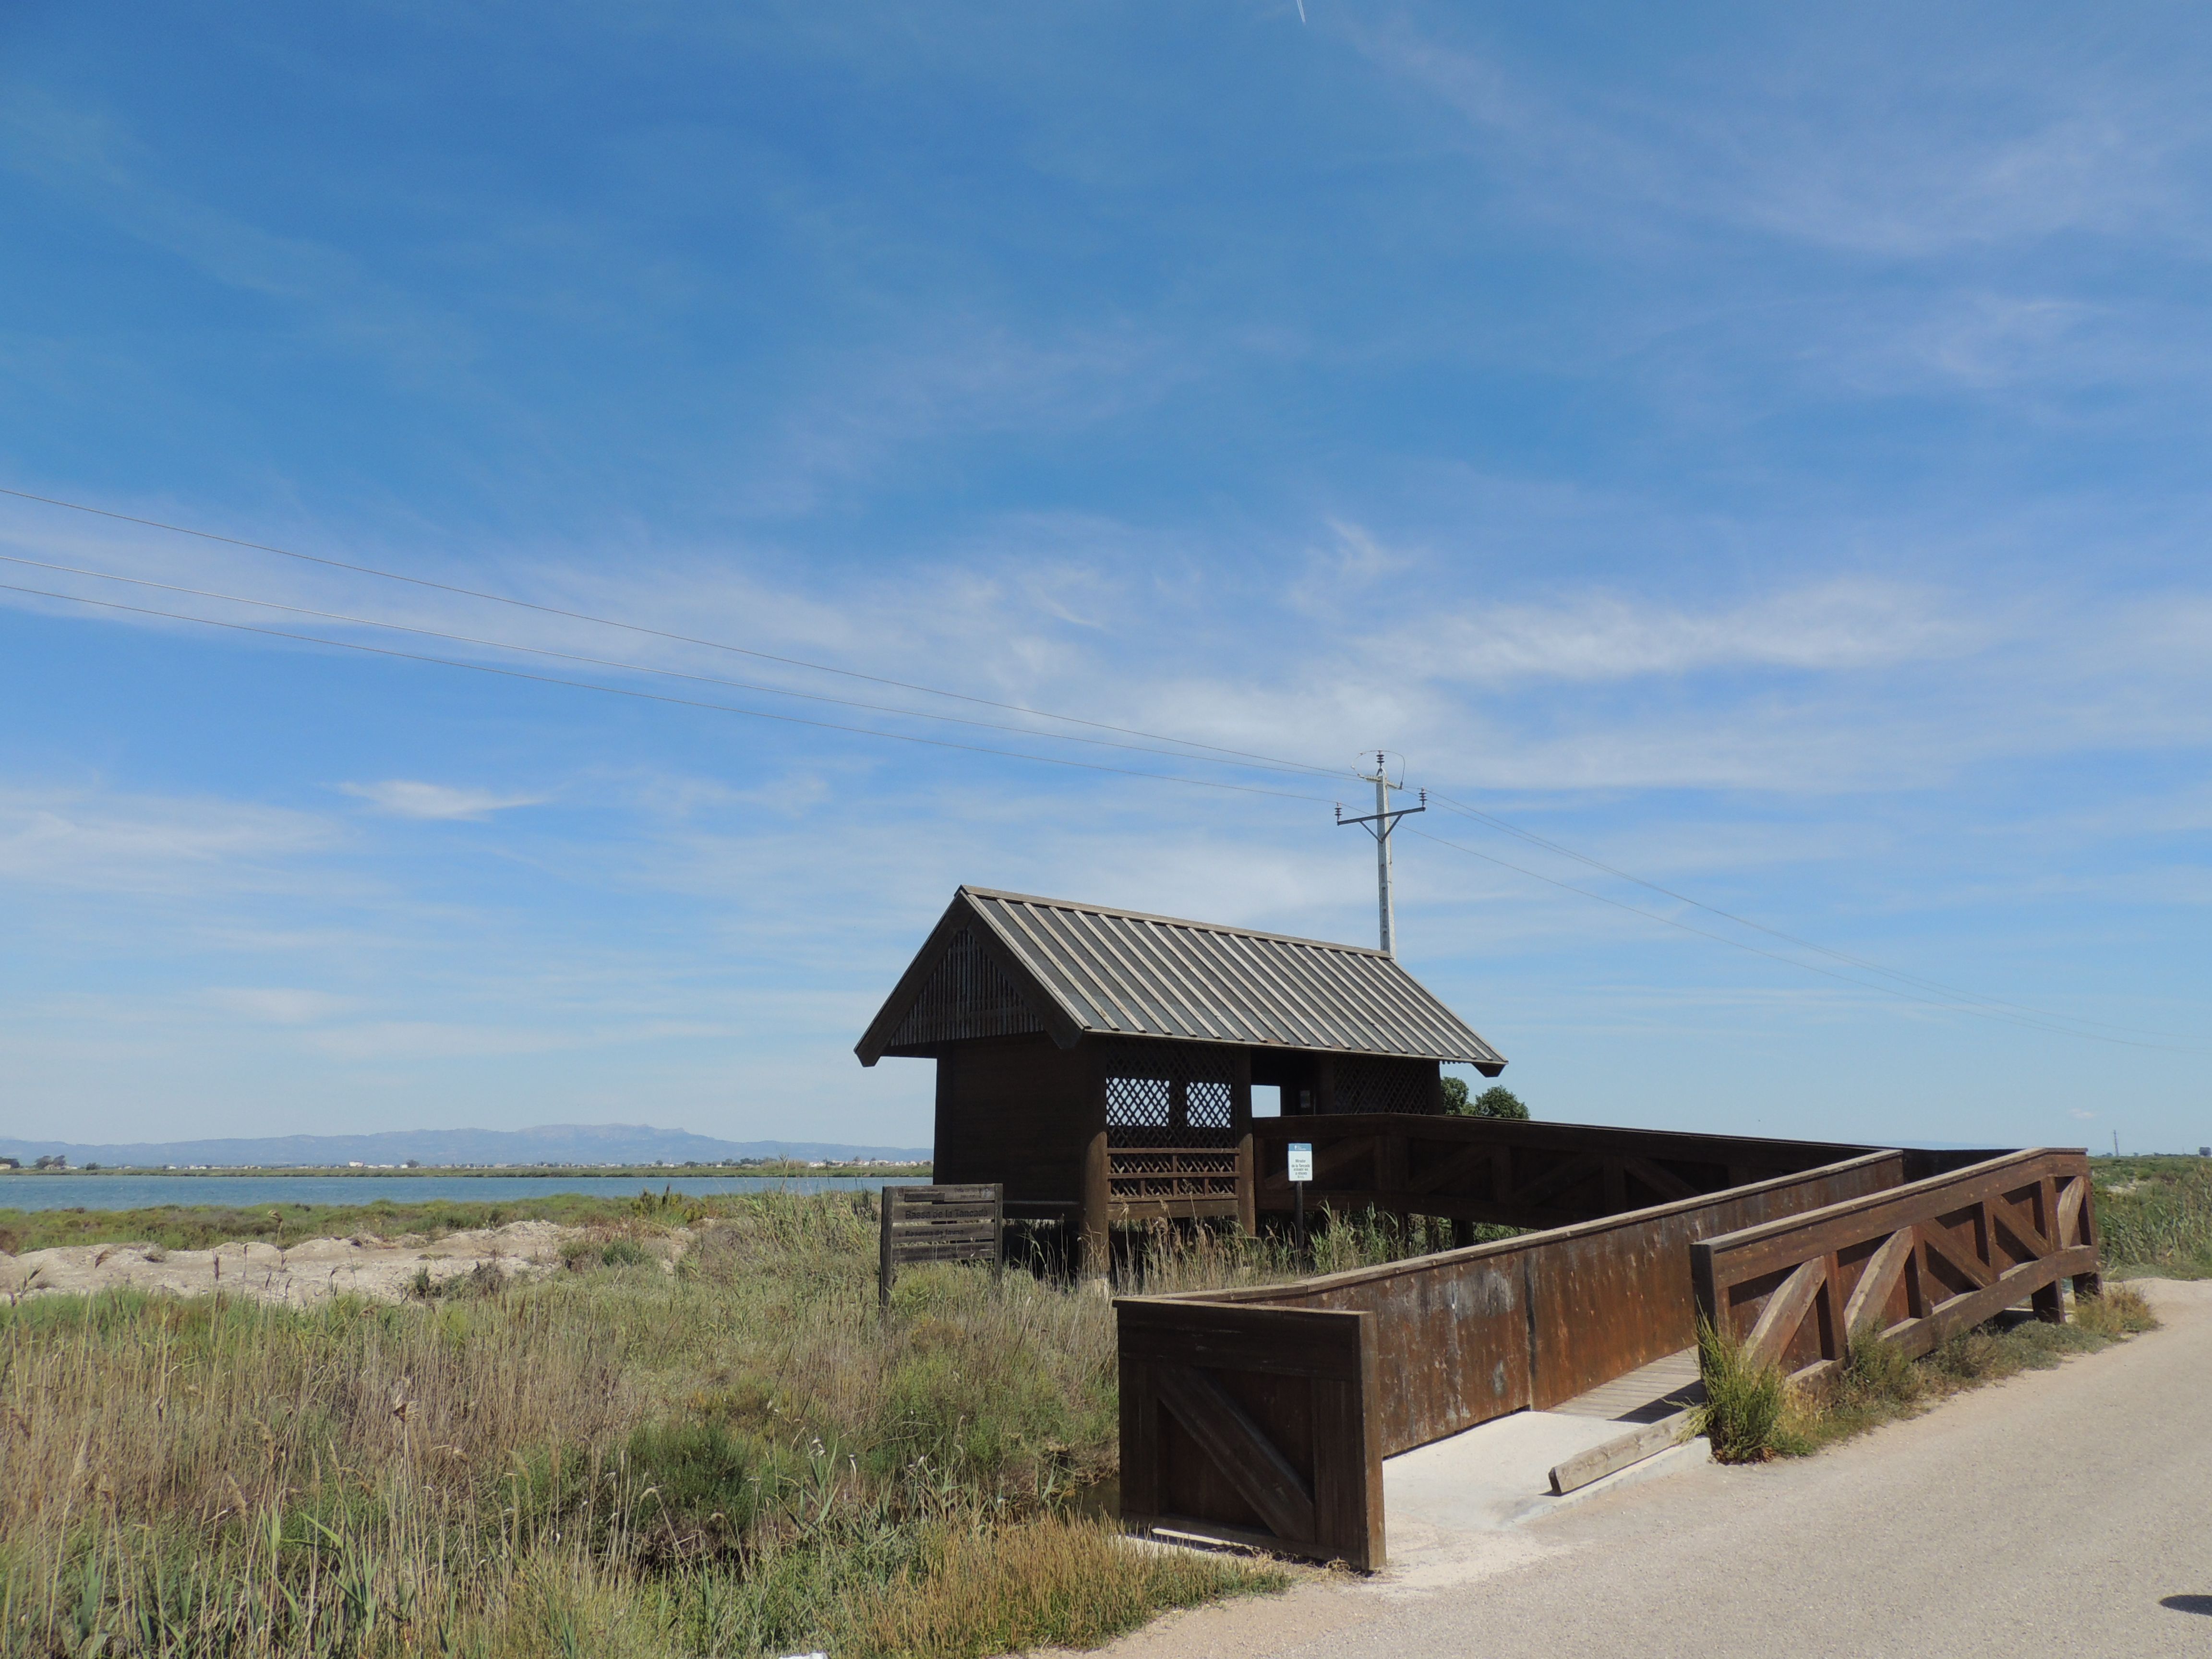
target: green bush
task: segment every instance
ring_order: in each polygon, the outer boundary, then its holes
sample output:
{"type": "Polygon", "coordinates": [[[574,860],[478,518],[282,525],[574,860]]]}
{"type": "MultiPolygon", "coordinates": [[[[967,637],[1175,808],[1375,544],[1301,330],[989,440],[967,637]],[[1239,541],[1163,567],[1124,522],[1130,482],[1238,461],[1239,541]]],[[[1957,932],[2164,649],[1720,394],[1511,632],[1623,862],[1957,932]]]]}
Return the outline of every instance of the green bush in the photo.
{"type": "Polygon", "coordinates": [[[1745,1356],[1741,1345],[1700,1318],[1698,1333],[1700,1366],[1707,1399],[1692,1413],[1690,1432],[1708,1437],[1715,1460],[1725,1462],[1761,1462],[1794,1448],[1784,1429],[1789,1401],[1787,1383],[1775,1364],[1754,1365],[1745,1356]]]}
{"type": "Polygon", "coordinates": [[[1442,1079],[1442,1089],[1446,1113],[1457,1115],[1524,1121],[1530,1119],[1529,1109],[1516,1096],[1502,1085],[1494,1085],[1471,1097],[1468,1086],[1463,1079],[1449,1076],[1442,1079]]]}

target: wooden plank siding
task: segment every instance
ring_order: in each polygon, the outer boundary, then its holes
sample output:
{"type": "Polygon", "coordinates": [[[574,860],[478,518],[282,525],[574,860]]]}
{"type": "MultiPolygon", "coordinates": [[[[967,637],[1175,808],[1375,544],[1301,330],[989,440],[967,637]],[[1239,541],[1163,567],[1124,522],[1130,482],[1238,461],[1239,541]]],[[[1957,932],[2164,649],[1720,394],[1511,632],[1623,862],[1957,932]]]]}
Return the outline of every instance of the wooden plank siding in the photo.
{"type": "Polygon", "coordinates": [[[1383,1441],[1391,1455],[1521,1408],[1545,1409],[1694,1343],[1697,1307],[1690,1280],[1690,1246],[1697,1239],[1885,1190],[1902,1182],[1903,1154],[1879,1151],[1818,1170],[1568,1227],[1277,1286],[1193,1294],[1185,1300],[1371,1311],[1381,1316],[1377,1339],[1385,1374],[1383,1441]]]}
{"type": "Polygon", "coordinates": [[[1004,1185],[1009,1204],[1071,1206],[1079,1199],[1097,1085],[1091,1054],[1060,1048],[1045,1035],[974,1041],[950,1048],[938,1060],[933,1176],[953,1184],[990,1181],[1004,1185]]]}
{"type": "Polygon", "coordinates": [[[897,1270],[902,1267],[939,1261],[988,1261],[996,1265],[1004,1260],[1004,1192],[996,1182],[961,1185],[887,1185],[881,1190],[879,1216],[879,1303],[888,1309],[897,1270]]]}

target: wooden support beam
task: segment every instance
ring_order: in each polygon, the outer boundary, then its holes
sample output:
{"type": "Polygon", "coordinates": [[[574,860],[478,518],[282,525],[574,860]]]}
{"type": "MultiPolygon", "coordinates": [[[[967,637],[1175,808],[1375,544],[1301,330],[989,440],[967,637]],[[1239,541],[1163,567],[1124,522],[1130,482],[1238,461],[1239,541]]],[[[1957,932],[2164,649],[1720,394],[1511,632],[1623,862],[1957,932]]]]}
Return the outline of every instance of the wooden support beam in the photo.
{"type": "Polygon", "coordinates": [[[1553,1495],[1564,1495],[1671,1449],[1683,1441],[1691,1414],[1687,1410],[1678,1412],[1571,1456],[1550,1470],[1550,1486],[1553,1495]]]}
{"type": "Polygon", "coordinates": [[[1742,1346],[1747,1361],[1755,1366],[1778,1361],[1826,1280],[1826,1259],[1818,1259],[1802,1263],[1771,1292],[1742,1346]]]}
{"type": "Polygon", "coordinates": [[[1933,1223],[1916,1228],[1916,1235],[1924,1252],[1946,1262],[1978,1287],[1985,1287],[1996,1281],[1996,1275],[1970,1250],[1963,1249],[1944,1228],[1933,1223]]]}
{"type": "Polygon", "coordinates": [[[1914,1237],[1911,1229],[1902,1229],[1890,1235],[1866,1262],[1845,1305],[1844,1316],[1844,1339],[1847,1344],[1868,1320],[1879,1321],[1895,1286],[1904,1276],[1913,1251],[1914,1237]]]}
{"type": "Polygon", "coordinates": [[[1110,1271],[1110,1234],[1111,1206],[1108,1131],[1100,1127],[1086,1143],[1083,1170],[1081,1222],[1081,1273],[1087,1277],[1105,1277],[1110,1271]]]}

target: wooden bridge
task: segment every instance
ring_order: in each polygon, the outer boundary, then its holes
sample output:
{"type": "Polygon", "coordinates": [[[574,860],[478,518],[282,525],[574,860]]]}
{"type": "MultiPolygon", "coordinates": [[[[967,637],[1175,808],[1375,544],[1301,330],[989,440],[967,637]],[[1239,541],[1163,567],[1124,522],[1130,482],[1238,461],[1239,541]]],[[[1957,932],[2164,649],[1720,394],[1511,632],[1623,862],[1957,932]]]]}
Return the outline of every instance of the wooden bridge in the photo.
{"type": "Polygon", "coordinates": [[[1839,1362],[1855,1329],[1878,1328],[1919,1352],[1948,1333],[2025,1301],[2045,1319],[2063,1318],[2060,1281],[2094,1288],[2097,1256],[2083,1152],[1951,1153],[1544,1124],[1364,1114],[1255,1123],[1249,1203],[1266,1212],[1290,1206],[1285,1150],[1292,1139],[1314,1144],[1316,1175],[1308,1203],[1542,1228],[1521,1237],[1280,1286],[1120,1300],[1122,1504],[1127,1522],[1375,1569],[1386,1560],[1381,1460],[1521,1409],[1551,1409],[1692,1346],[1700,1314],[1802,1376],[1839,1362]]]}

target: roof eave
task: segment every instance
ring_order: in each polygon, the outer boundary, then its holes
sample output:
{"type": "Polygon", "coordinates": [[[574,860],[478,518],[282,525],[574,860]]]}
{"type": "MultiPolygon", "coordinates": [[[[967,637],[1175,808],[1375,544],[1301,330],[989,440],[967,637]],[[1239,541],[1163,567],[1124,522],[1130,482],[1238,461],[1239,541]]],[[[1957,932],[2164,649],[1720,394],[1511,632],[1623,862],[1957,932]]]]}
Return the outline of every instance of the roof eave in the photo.
{"type": "Polygon", "coordinates": [[[964,926],[969,927],[995,964],[1014,981],[1060,1048],[1072,1048],[1083,1033],[1080,1024],[1049,988],[1040,983],[1007,946],[990,917],[969,900],[969,888],[960,889],[854,1048],[861,1065],[872,1068],[884,1054],[893,1035],[948,949],[953,934],[964,926]]]}

